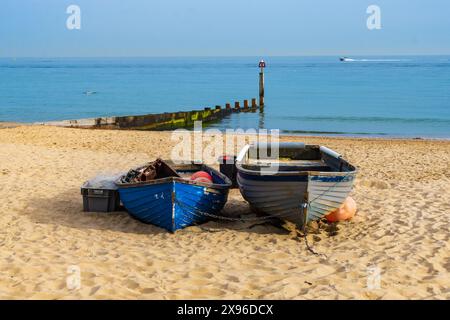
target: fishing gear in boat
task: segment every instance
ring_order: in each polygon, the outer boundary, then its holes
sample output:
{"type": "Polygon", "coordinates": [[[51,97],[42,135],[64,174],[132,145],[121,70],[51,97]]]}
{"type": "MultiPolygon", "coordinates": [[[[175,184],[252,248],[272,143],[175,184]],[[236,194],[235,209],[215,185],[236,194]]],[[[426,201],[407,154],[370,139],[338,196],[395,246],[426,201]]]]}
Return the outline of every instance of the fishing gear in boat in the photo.
{"type": "Polygon", "coordinates": [[[174,176],[179,176],[173,169],[162,160],[158,158],[156,160],[136,169],[129,170],[127,174],[120,178],[121,183],[136,183],[150,181],[158,178],[162,178],[174,176]]]}
{"type": "Polygon", "coordinates": [[[225,175],[206,165],[191,162],[177,165],[171,162],[159,159],[135,169],[131,170],[116,182],[122,203],[131,216],[143,222],[153,224],[173,232],[179,229],[199,223],[207,221],[208,217],[197,213],[201,211],[215,215],[221,211],[227,200],[231,182],[225,175]],[[186,206],[194,208],[186,211],[186,206]]]}
{"type": "Polygon", "coordinates": [[[355,167],[343,159],[341,155],[325,147],[300,143],[281,143],[275,146],[268,144],[260,144],[248,145],[242,149],[237,157],[222,157],[224,174],[204,164],[187,163],[179,165],[159,159],[129,170],[115,181],[121,202],[130,215],[141,221],[163,227],[172,232],[190,225],[196,225],[212,219],[247,222],[263,222],[272,219],[284,219],[292,222],[304,232],[307,222],[318,220],[341,208],[352,188],[357,171],[355,167]],[[230,178],[236,182],[243,197],[260,216],[244,217],[229,217],[220,213],[228,198],[228,193],[232,183],[230,178]],[[269,148],[271,157],[274,146],[279,149],[276,159],[267,156],[269,148]]]}

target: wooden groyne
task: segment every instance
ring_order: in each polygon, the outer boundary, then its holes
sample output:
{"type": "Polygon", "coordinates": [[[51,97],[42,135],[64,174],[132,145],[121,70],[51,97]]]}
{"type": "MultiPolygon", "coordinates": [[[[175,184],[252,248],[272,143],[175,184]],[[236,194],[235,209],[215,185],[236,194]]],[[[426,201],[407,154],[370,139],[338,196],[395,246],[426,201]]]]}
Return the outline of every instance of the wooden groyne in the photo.
{"type": "Polygon", "coordinates": [[[38,124],[76,128],[99,129],[119,129],[142,130],[171,130],[181,128],[188,128],[193,127],[195,121],[201,121],[204,123],[210,123],[219,121],[233,113],[242,112],[255,112],[260,108],[256,103],[256,99],[252,99],[250,106],[248,100],[244,100],[242,108],[239,101],[235,102],[234,108],[232,108],[230,102],[226,104],[225,108],[219,105],[214,108],[207,107],[201,110],[184,111],[176,112],[169,112],[157,114],[106,117],[72,120],[53,121],[40,123],[38,124]]]}
{"type": "Polygon", "coordinates": [[[259,75],[259,105],[257,105],[256,98],[251,98],[251,106],[248,99],[243,101],[243,107],[241,107],[240,101],[234,101],[234,108],[230,103],[226,103],[225,108],[219,105],[214,108],[207,107],[202,110],[171,112],[156,114],[139,115],[106,117],[72,120],[55,121],[40,123],[38,124],[77,128],[120,129],[147,130],[171,130],[181,128],[188,128],[193,127],[195,121],[201,121],[205,124],[219,121],[233,113],[240,112],[256,112],[259,108],[262,112],[264,105],[264,70],[266,63],[262,59],[259,63],[260,72],[259,75]]]}

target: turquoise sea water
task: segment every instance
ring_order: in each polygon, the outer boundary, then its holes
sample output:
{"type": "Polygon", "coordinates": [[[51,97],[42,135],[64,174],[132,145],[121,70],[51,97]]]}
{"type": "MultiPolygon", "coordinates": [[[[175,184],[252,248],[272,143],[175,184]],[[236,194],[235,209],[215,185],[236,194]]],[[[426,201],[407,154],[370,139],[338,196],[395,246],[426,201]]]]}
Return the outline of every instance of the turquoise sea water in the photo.
{"type": "MultiPolygon", "coordinates": [[[[355,61],[341,63],[337,57],[268,57],[265,75],[266,85],[266,106],[263,113],[247,113],[235,114],[212,126],[218,128],[263,128],[280,129],[283,133],[411,137],[450,138],[450,56],[398,56],[394,57],[353,57],[355,61]]],[[[141,114],[196,109],[250,99],[258,95],[258,57],[237,58],[159,58],[55,59],[0,59],[0,121],[15,121],[30,122],[103,116],[141,114]],[[88,91],[96,93],[84,94],[88,91]]]]}

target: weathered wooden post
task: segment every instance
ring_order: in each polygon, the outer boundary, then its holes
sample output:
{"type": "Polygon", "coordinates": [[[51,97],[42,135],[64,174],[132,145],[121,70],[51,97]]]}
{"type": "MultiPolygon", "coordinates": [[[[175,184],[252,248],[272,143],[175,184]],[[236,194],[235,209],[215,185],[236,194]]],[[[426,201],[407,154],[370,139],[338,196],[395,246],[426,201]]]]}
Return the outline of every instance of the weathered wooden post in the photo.
{"type": "Polygon", "coordinates": [[[235,103],[235,109],[238,110],[240,109],[240,103],[241,102],[237,101],[235,103]]]}
{"type": "Polygon", "coordinates": [[[230,103],[226,103],[226,109],[231,109],[231,107],[230,103]]]}
{"type": "Polygon", "coordinates": [[[252,108],[256,108],[257,106],[256,102],[256,98],[252,98],[252,103],[251,101],[252,105],[252,108]]]}
{"type": "Polygon", "coordinates": [[[244,100],[244,109],[248,109],[249,107],[248,100],[244,100]]]}
{"type": "Polygon", "coordinates": [[[259,106],[262,107],[264,106],[264,69],[266,66],[266,64],[264,60],[261,60],[259,63],[260,70],[259,77],[259,106]]]}

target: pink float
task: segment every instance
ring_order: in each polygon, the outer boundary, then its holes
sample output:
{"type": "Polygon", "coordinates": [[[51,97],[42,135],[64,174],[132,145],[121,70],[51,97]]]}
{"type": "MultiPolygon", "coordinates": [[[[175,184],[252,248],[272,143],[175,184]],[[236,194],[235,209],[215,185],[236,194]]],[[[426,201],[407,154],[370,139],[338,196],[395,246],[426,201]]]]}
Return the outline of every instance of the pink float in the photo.
{"type": "Polygon", "coordinates": [[[204,171],[197,171],[192,175],[190,179],[193,181],[207,183],[212,183],[213,181],[213,179],[210,174],[204,171]]]}
{"type": "Polygon", "coordinates": [[[349,220],[354,217],[355,214],[357,209],[356,203],[353,198],[349,197],[346,198],[346,199],[339,209],[337,209],[326,216],[325,216],[328,222],[333,222],[349,220]]]}

